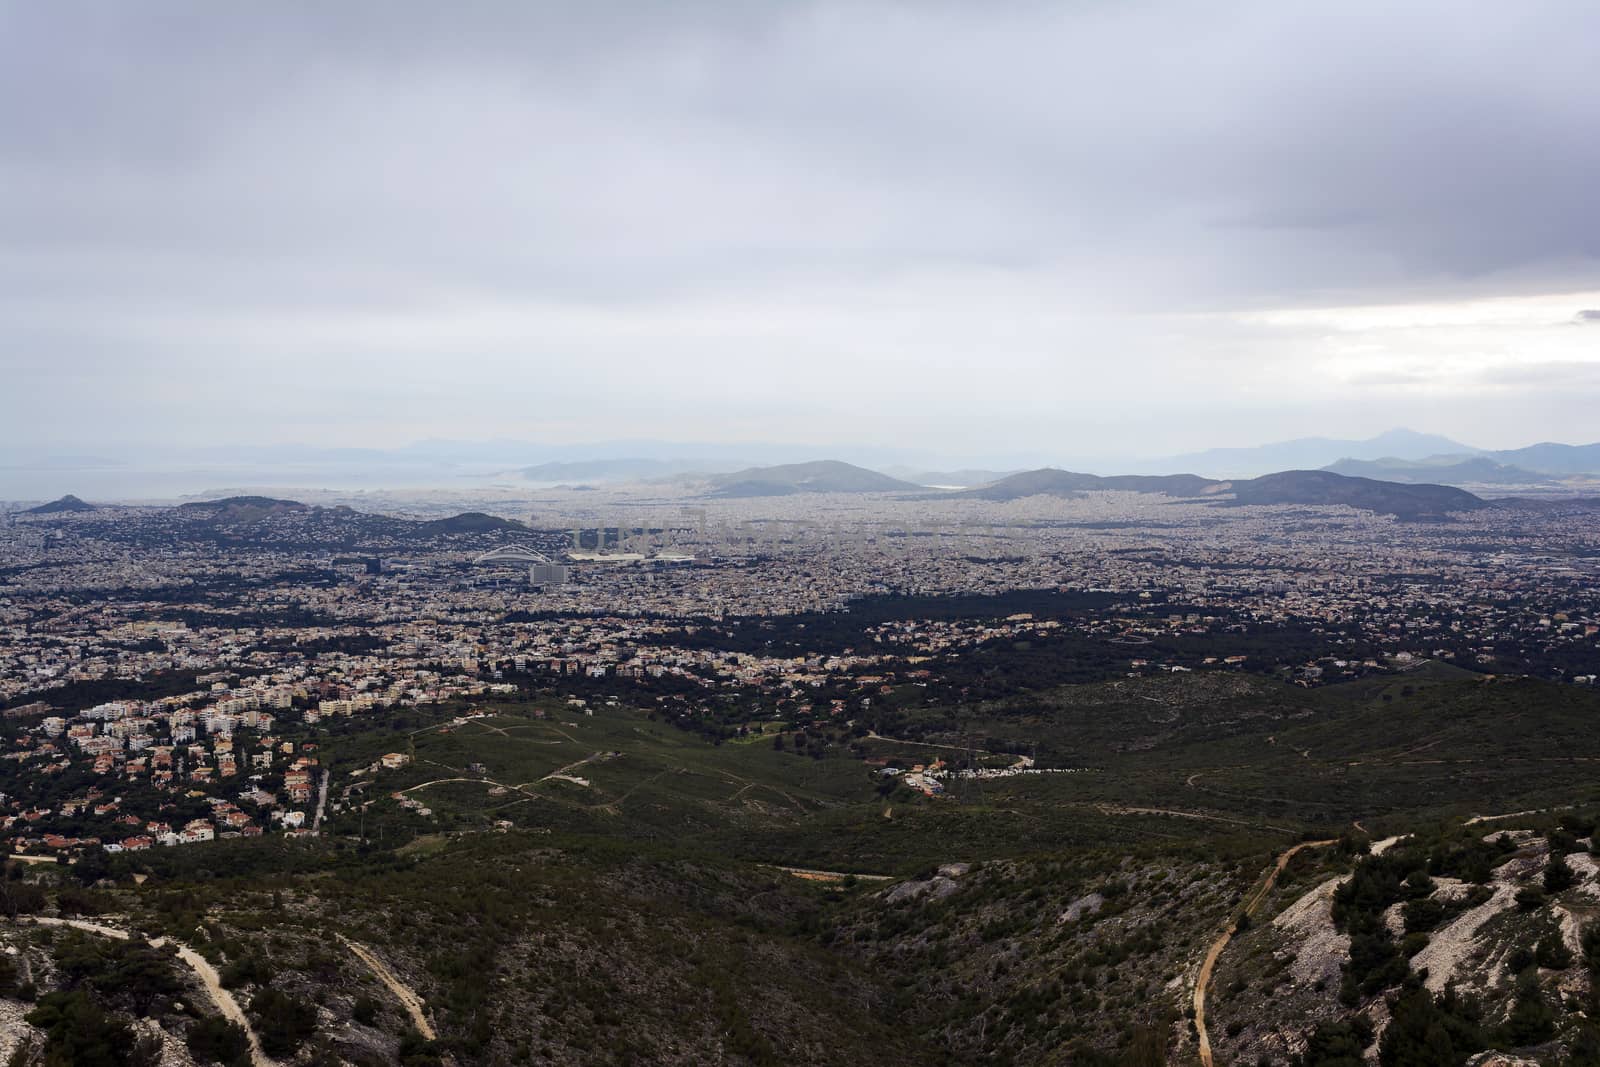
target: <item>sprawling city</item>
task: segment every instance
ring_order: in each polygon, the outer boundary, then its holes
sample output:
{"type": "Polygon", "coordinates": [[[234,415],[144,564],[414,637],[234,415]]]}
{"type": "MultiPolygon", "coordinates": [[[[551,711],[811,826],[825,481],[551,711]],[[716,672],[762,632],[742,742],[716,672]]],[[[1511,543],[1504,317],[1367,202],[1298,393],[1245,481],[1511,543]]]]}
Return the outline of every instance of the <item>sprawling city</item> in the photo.
{"type": "MultiPolygon", "coordinates": [[[[1222,739],[1258,716],[1269,744],[1328,701],[1367,701],[1428,722],[1407,752],[1384,746],[1373,762],[1439,751],[1403,765],[1462,769],[1448,729],[1411,707],[1421,693],[1600,710],[1600,530],[1591,498],[1471,497],[1471,509],[1411,519],[1344,504],[1239,504],[1231,495],[1115,490],[999,493],[1016,475],[971,489],[728,491],[816,472],[814,464],[749,470],[713,489],[685,479],[461,494],[419,493],[407,512],[233,495],[174,504],[92,504],[71,496],[5,514],[0,637],[0,824],[16,871],[66,870],[71,884],[184,878],[269,868],[350,870],[380,855],[419,857],[529,835],[610,833],[658,843],[668,830],[837,897],[841,883],[870,888],[906,865],[946,859],[932,882],[899,881],[886,901],[957,891],[977,855],[1012,857],[1074,840],[1088,818],[1122,824],[1108,841],[1161,841],[1186,822],[1241,836],[1281,821],[1338,830],[1349,849],[1386,808],[1347,791],[1353,759],[1294,754],[1335,796],[1272,799],[1189,753],[1176,782],[1128,757],[1175,739],[1149,721],[1119,722],[1128,702],[1155,706],[1176,736],[1197,712],[1222,739]],[[853,839],[826,827],[863,803],[907,827],[853,839]],[[1014,814],[1020,819],[982,849],[940,843],[1014,814]],[[681,745],[705,752],[708,767],[670,753],[681,745]]],[[[1600,747],[1590,727],[1543,757],[1587,780],[1600,747]]],[[[91,915],[110,905],[106,891],[75,890],[68,909],[91,915]]],[[[1419,791],[1411,802],[1432,810],[1477,800],[1419,791]]],[[[1065,914],[1095,907],[1103,888],[1064,902],[1065,914]]],[[[1275,1030],[1247,1035],[1266,1050],[1287,1040],[1275,1030]]],[[[824,464],[831,479],[876,473],[824,464]]],[[[1196,980],[1179,971],[1167,983],[1180,992],[1196,980]]]]}
{"type": "Polygon", "coordinates": [[[253,5],[184,0],[0,0],[0,1067],[842,1067],[887,1061],[973,1067],[1600,1067],[1600,212],[1600,6],[1575,0],[1044,3],[1039,0],[596,0],[287,0],[253,5]]]}

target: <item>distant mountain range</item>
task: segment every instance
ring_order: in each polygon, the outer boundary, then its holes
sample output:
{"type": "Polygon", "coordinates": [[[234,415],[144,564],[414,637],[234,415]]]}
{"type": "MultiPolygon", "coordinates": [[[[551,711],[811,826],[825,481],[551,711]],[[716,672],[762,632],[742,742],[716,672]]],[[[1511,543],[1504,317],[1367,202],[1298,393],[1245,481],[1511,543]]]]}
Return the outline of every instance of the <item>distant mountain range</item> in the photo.
{"type": "Polygon", "coordinates": [[[1486,507],[1486,501],[1464,490],[1443,485],[1401,484],[1314,470],[1290,470],[1250,479],[1230,481],[1203,478],[1187,474],[1163,476],[1100,476],[1045,468],[1016,475],[961,495],[1002,502],[1039,494],[1072,498],[1090,490],[1117,490],[1191,498],[1222,497],[1234,505],[1316,504],[1342,505],[1411,520],[1441,518],[1450,513],[1486,507]]]}
{"type": "Polygon", "coordinates": [[[1538,472],[1557,475],[1600,474],[1600,443],[1577,446],[1547,442],[1516,449],[1482,453],[1487,457],[1504,464],[1523,467],[1538,472]]]}
{"type": "Polygon", "coordinates": [[[1372,461],[1343,459],[1322,469],[1348,476],[1411,484],[1538,486],[1558,485],[1554,478],[1538,472],[1498,462],[1486,456],[1475,456],[1470,458],[1434,457],[1427,460],[1413,461],[1390,457],[1372,461]]]}
{"type": "MultiPolygon", "coordinates": [[[[1230,505],[1277,504],[1344,505],[1410,520],[1443,518],[1447,514],[1486,507],[1484,500],[1464,490],[1446,485],[1390,482],[1320,470],[1290,470],[1242,480],[1217,480],[1191,474],[1104,476],[1045,468],[1013,474],[981,487],[955,492],[950,495],[999,502],[1039,495],[1073,498],[1090,491],[1122,491],[1185,498],[1215,498],[1230,505]]],[[[895,492],[916,491],[922,486],[835,460],[750,469],[713,479],[715,497],[758,497],[810,493],[895,492]]]]}
{"type": "Polygon", "coordinates": [[[885,468],[884,473],[896,478],[922,486],[931,487],[975,487],[990,484],[1020,472],[1016,470],[969,469],[934,471],[910,467],[901,466],[885,468]]]}
{"type": "MultiPolygon", "coordinates": [[[[634,482],[708,484],[722,496],[770,495],[817,490],[833,492],[902,491],[910,487],[981,487],[1033,469],[1041,460],[988,449],[945,459],[895,446],[844,445],[830,451],[851,461],[830,472],[803,461],[817,452],[804,445],[751,442],[719,444],[634,439],[563,445],[516,441],[424,441],[393,449],[323,447],[296,445],[129,449],[114,462],[87,451],[69,456],[0,449],[0,497],[34,502],[69,488],[98,500],[168,499],[196,494],[216,486],[299,486],[324,489],[513,487],[520,485],[609,485],[634,482]]],[[[1317,470],[1406,484],[1443,484],[1467,487],[1524,486],[1537,493],[1570,492],[1600,478],[1600,443],[1577,445],[1545,442],[1508,450],[1486,450],[1440,435],[1397,429],[1367,439],[1308,437],[1244,448],[1217,448],[1160,459],[1116,460],[1086,456],[1061,465],[1115,477],[1161,476],[1177,470],[1213,480],[1247,479],[1285,470],[1317,470]]],[[[67,509],[92,507],[75,497],[41,506],[67,509]]]]}
{"type": "Polygon", "coordinates": [[[1425,480],[1450,484],[1538,484],[1538,476],[1600,475],[1600,444],[1574,445],[1547,442],[1510,450],[1485,450],[1437,435],[1397,429],[1363,440],[1310,437],[1245,448],[1217,448],[1134,465],[1140,468],[1191,470],[1215,478],[1253,477],[1286,469],[1316,469],[1403,481],[1413,480],[1416,475],[1402,475],[1413,463],[1435,469],[1425,480]],[[1494,466],[1471,463],[1480,459],[1494,466]]]}
{"type": "Polygon", "coordinates": [[[1375,460],[1390,457],[1412,460],[1443,454],[1477,454],[1479,450],[1445,437],[1398,428],[1369,439],[1361,440],[1309,437],[1250,447],[1217,448],[1175,456],[1141,465],[1160,469],[1193,471],[1215,478],[1253,477],[1275,471],[1324,468],[1342,459],[1375,460]]]}
{"type": "Polygon", "coordinates": [[[839,461],[826,460],[803,463],[753,468],[715,477],[711,481],[716,497],[758,497],[787,495],[797,493],[847,493],[904,491],[921,489],[919,485],[893,478],[885,474],[839,461]]]}
{"type": "MultiPolygon", "coordinates": [[[[629,458],[549,462],[521,469],[517,473],[528,482],[554,484],[606,484],[705,479],[721,482],[716,476],[737,473],[744,481],[766,483],[774,480],[781,484],[792,480],[783,472],[768,479],[766,472],[779,468],[754,466],[748,462],[729,462],[712,459],[656,459],[633,457],[629,458]]],[[[937,471],[905,466],[891,466],[880,472],[847,464],[842,465],[870,473],[879,473],[912,486],[933,487],[972,487],[990,483],[1017,472],[985,469],[970,469],[937,471]]],[[[795,469],[809,464],[791,464],[795,469]]],[[[856,491],[848,488],[827,491],[856,491]]]]}
{"type": "MultiPolygon", "coordinates": [[[[1430,472],[1463,468],[1490,473],[1513,471],[1519,478],[1527,473],[1477,458],[1444,467],[1388,459],[1385,466],[1348,461],[1340,465],[1348,469],[1396,469],[1407,475],[1406,480],[1377,479],[1331,470],[1286,470],[1250,479],[1213,479],[1192,474],[1103,476],[1050,468],[1019,472],[973,489],[939,491],[873,470],[834,460],[751,468],[710,478],[707,496],[724,499],[774,497],[813,493],[876,493],[915,494],[922,499],[970,499],[1004,502],[1040,495],[1071,499],[1094,491],[1120,491],[1213,502],[1223,506],[1260,505],[1342,505],[1408,520],[1439,520],[1456,513],[1492,506],[1527,507],[1539,502],[1507,497],[1492,504],[1463,488],[1419,480],[1430,472]]],[[[323,516],[356,515],[348,506],[326,509],[286,499],[244,495],[182,504],[174,509],[178,514],[207,523],[252,523],[288,513],[305,512],[323,516]]],[[[397,532],[426,535],[526,532],[530,528],[523,523],[478,512],[469,512],[438,520],[395,520],[397,532]]],[[[96,509],[70,495],[23,513],[44,516],[96,509]]]]}

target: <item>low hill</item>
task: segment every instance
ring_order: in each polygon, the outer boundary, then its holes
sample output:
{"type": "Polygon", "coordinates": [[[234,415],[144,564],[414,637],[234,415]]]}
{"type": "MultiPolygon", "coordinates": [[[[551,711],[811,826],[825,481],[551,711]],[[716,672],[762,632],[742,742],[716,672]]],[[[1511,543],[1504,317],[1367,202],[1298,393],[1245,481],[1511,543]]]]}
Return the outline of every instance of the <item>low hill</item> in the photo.
{"type": "Polygon", "coordinates": [[[768,467],[752,468],[713,478],[714,495],[725,497],[752,497],[787,495],[797,493],[849,493],[906,491],[921,488],[915,484],[899,480],[878,472],[839,461],[826,460],[768,467]]]}
{"type": "Polygon", "coordinates": [[[1390,457],[1373,461],[1346,458],[1321,469],[1347,476],[1411,484],[1467,485],[1552,485],[1554,480],[1539,472],[1497,462],[1489,457],[1467,457],[1448,457],[1419,461],[1411,461],[1390,457]]]}
{"type": "Polygon", "coordinates": [[[960,494],[986,500],[1007,501],[1033,495],[1072,497],[1087,491],[1126,491],[1188,498],[1220,496],[1231,492],[1235,504],[1340,504],[1408,519],[1441,517],[1450,512],[1472,510],[1484,506],[1483,500],[1461,489],[1437,484],[1406,484],[1347,476],[1329,471],[1284,471],[1249,480],[1223,482],[1188,474],[1157,476],[1128,475],[1107,477],[1047,468],[1015,475],[990,485],[960,494]]]}
{"type": "Polygon", "coordinates": [[[986,500],[1007,501],[1033,495],[1071,497],[1085,491],[1108,490],[1161,494],[1178,497],[1194,497],[1218,492],[1223,483],[1189,474],[1167,475],[1123,475],[1106,477],[1051,468],[1019,473],[963,494],[986,500]]]}
{"type": "Polygon", "coordinates": [[[526,526],[520,522],[478,512],[467,512],[446,518],[424,522],[417,528],[419,532],[427,534],[477,533],[527,530],[526,526]]]}
{"type": "Polygon", "coordinates": [[[207,501],[194,501],[179,505],[179,511],[192,512],[207,510],[247,508],[257,508],[273,510],[303,510],[309,506],[297,501],[250,495],[242,495],[207,501]]]}
{"type": "Polygon", "coordinates": [[[23,514],[41,515],[88,512],[97,510],[96,506],[88,503],[73,495],[69,494],[56,500],[24,511],[23,514]]]}
{"type": "Polygon", "coordinates": [[[1407,484],[1343,475],[1323,470],[1299,470],[1280,472],[1233,484],[1234,504],[1304,504],[1343,505],[1405,519],[1435,519],[1445,517],[1448,513],[1474,510],[1486,506],[1482,499],[1462,489],[1437,484],[1407,484]]]}
{"type": "Polygon", "coordinates": [[[254,522],[272,516],[314,511],[309,505],[296,501],[257,496],[236,496],[210,501],[196,501],[181,505],[176,509],[179,514],[191,518],[229,523],[254,522]]]}

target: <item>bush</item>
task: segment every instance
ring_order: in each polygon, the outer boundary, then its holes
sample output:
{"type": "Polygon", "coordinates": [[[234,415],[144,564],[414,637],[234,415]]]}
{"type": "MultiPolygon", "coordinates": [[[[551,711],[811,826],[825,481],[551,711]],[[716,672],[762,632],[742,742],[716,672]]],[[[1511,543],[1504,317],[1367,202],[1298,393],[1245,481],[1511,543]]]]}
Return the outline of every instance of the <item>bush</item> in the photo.
{"type": "Polygon", "coordinates": [[[1559,934],[1551,933],[1541,938],[1536,947],[1536,960],[1539,966],[1557,970],[1563,970],[1571,966],[1574,961],[1573,955],[1559,934]]]}
{"type": "Polygon", "coordinates": [[[1569,888],[1576,883],[1576,875],[1566,861],[1564,857],[1558,854],[1552,854],[1545,868],[1543,882],[1546,893],[1559,893],[1569,888]]]}
{"type": "Polygon", "coordinates": [[[1592,836],[1596,828],[1596,820],[1579,815],[1569,814],[1560,817],[1557,822],[1561,829],[1579,838],[1587,838],[1592,836]]]}
{"type": "Polygon", "coordinates": [[[271,981],[273,972],[269,964],[257,954],[250,953],[235,959],[223,968],[219,976],[221,983],[225,988],[234,989],[246,984],[265,985],[271,981]]]}
{"type": "Polygon", "coordinates": [[[290,1056],[315,1032],[317,1010],[311,1005],[279,990],[268,987],[257,993],[250,1002],[250,1010],[263,1048],[269,1055],[280,1058],[290,1056]]]}
{"type": "Polygon", "coordinates": [[[198,1021],[189,1028],[186,1044],[198,1061],[221,1064],[225,1067],[244,1067],[250,1063],[248,1036],[242,1027],[219,1016],[209,1016],[198,1021]]]}
{"type": "Polygon", "coordinates": [[[1600,973],[1600,922],[1595,922],[1585,927],[1581,936],[1581,946],[1586,963],[1593,972],[1600,973]]]}
{"type": "Polygon", "coordinates": [[[1409,967],[1385,929],[1379,926],[1367,931],[1353,934],[1340,994],[1341,1000],[1347,1006],[1355,1006],[1362,996],[1370,995],[1403,981],[1409,973],[1409,967]]]}
{"type": "Polygon", "coordinates": [[[1487,1043],[1479,1025],[1478,1012],[1474,1004],[1460,1000],[1450,991],[1435,999],[1421,984],[1409,983],[1407,989],[1390,1001],[1391,1019],[1381,1042],[1379,1059],[1383,1067],[1422,1067],[1428,1065],[1461,1063],[1472,1053],[1485,1047],[1487,1043]]]}
{"type": "Polygon", "coordinates": [[[126,1021],[106,1012],[83,990],[49,993],[40,999],[38,1006],[24,1018],[46,1033],[46,1062],[81,1067],[119,1067],[132,1063],[136,1036],[126,1021]]]}
{"type": "Polygon", "coordinates": [[[401,1039],[399,1050],[399,1061],[403,1067],[438,1067],[443,1062],[437,1054],[434,1043],[429,1042],[414,1030],[409,1030],[401,1039]]]}
{"type": "Polygon", "coordinates": [[[45,891],[38,884],[12,879],[0,880],[0,915],[13,918],[19,915],[38,913],[44,909],[47,899],[45,891]]]}
{"type": "Polygon", "coordinates": [[[1600,1029],[1592,1023],[1584,1023],[1579,1028],[1569,1048],[1568,1058],[1566,1062],[1567,1067],[1600,1067],[1600,1029]]]}
{"type": "Polygon", "coordinates": [[[360,995],[355,1000],[352,1007],[352,1018],[358,1023],[365,1026],[372,1026],[376,1022],[379,1006],[374,999],[366,995],[360,995]]]}
{"type": "Polygon", "coordinates": [[[1402,908],[1404,928],[1407,933],[1424,933],[1436,929],[1448,915],[1449,909],[1441,902],[1427,898],[1408,901],[1402,908]]]}
{"type": "Polygon", "coordinates": [[[53,953],[62,983],[69,988],[91,989],[119,1007],[131,1009],[135,1015],[147,1015],[160,1010],[163,1001],[180,993],[182,986],[173,967],[173,950],[169,947],[159,949],[141,940],[118,941],[67,930],[55,943],[53,953]]]}
{"type": "Polygon", "coordinates": [[[1519,974],[1535,964],[1536,958],[1534,952],[1524,946],[1518,946],[1508,953],[1505,963],[1505,969],[1513,974],[1519,974]]]}
{"type": "Polygon", "coordinates": [[[1371,1045],[1374,1038],[1374,1030],[1369,1020],[1362,1014],[1348,1021],[1319,1023],[1311,1035],[1304,1054],[1293,1062],[1298,1067],[1351,1067],[1362,1063],[1364,1050],[1371,1045]]]}
{"type": "Polygon", "coordinates": [[[1518,997],[1509,1018],[1502,1029],[1504,1040],[1514,1046],[1525,1046],[1541,1043],[1550,1039],[1555,1033],[1555,1013],[1540,991],[1536,981],[1520,981],[1518,997]]]}
{"type": "Polygon", "coordinates": [[[108,908],[108,903],[104,895],[90,890],[72,887],[60,889],[57,899],[58,907],[63,916],[85,915],[96,916],[103,914],[108,908]]]}

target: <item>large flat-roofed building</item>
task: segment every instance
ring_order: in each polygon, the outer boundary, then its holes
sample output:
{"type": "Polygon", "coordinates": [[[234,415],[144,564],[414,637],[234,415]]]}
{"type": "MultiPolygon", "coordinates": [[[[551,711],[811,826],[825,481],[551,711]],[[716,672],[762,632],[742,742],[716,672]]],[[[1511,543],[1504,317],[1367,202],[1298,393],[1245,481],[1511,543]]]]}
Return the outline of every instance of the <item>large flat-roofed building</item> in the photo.
{"type": "Polygon", "coordinates": [[[558,585],[565,584],[569,577],[569,568],[565,565],[553,563],[536,563],[529,567],[529,583],[538,586],[558,585]]]}

